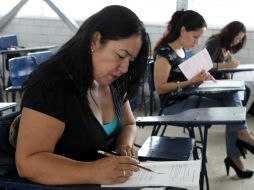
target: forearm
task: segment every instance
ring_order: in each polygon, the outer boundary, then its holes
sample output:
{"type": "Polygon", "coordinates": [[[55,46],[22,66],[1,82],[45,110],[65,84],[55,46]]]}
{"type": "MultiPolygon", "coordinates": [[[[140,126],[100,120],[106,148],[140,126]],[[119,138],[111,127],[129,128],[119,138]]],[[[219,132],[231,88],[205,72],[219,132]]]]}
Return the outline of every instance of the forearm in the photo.
{"type": "Polygon", "coordinates": [[[17,161],[17,167],[20,175],[31,180],[32,181],[44,184],[53,185],[76,184],[91,184],[95,183],[96,176],[93,175],[92,163],[87,162],[83,162],[77,161],[48,152],[43,152],[39,153],[36,153],[32,155],[28,156],[21,161],[17,161]]]}
{"type": "Polygon", "coordinates": [[[163,84],[157,87],[156,89],[159,94],[163,94],[168,93],[173,91],[177,91],[177,90],[186,88],[191,86],[192,85],[194,84],[189,80],[187,80],[185,81],[171,82],[163,84]]]}
{"type": "Polygon", "coordinates": [[[116,146],[116,150],[120,148],[122,146],[126,146],[133,147],[134,142],[135,142],[137,130],[137,128],[135,124],[129,124],[131,125],[127,125],[123,126],[123,130],[119,136],[118,137],[116,146]]]}
{"type": "Polygon", "coordinates": [[[214,62],[213,64],[213,68],[216,69],[223,69],[224,68],[224,64],[221,62],[214,62]]]}

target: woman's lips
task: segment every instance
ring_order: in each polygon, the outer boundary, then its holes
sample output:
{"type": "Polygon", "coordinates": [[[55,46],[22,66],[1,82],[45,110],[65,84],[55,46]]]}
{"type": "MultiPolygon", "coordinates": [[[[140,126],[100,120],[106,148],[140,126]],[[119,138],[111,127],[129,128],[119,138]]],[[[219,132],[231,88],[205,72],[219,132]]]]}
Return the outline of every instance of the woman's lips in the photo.
{"type": "Polygon", "coordinates": [[[118,79],[120,77],[113,75],[112,74],[112,78],[114,81],[118,79]]]}

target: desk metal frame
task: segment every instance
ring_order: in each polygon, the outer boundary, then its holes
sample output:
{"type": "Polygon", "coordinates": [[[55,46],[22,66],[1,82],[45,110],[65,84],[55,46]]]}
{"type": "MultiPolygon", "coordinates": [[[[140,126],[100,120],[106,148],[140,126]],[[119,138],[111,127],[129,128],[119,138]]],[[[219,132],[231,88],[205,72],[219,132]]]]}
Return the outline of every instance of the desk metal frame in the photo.
{"type": "MultiPolygon", "coordinates": [[[[201,168],[200,179],[200,189],[203,190],[204,186],[204,182],[206,170],[206,153],[207,147],[208,129],[213,125],[217,125],[240,124],[244,124],[246,120],[246,107],[214,107],[212,108],[196,108],[185,111],[178,114],[162,116],[155,116],[137,117],[136,121],[136,125],[141,127],[152,125],[172,125],[189,127],[193,127],[202,126],[204,130],[203,135],[203,143],[201,168]]],[[[209,190],[209,185],[208,188],[209,190]]]]}

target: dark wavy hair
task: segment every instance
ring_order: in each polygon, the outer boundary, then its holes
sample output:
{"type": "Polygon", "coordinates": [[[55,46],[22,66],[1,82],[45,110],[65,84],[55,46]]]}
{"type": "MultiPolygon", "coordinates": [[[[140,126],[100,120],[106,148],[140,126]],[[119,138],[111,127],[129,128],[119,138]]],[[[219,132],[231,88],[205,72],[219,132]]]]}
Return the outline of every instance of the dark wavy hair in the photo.
{"type": "Polygon", "coordinates": [[[179,38],[181,30],[181,29],[183,26],[185,27],[187,31],[194,31],[196,30],[207,26],[206,22],[202,15],[192,10],[188,10],[184,11],[185,10],[179,10],[174,13],[171,18],[167,25],[167,30],[166,32],[157,43],[154,49],[155,50],[156,50],[163,44],[172,42],[179,38]]]}
{"type": "Polygon", "coordinates": [[[244,24],[242,22],[238,21],[232,21],[222,28],[219,33],[218,33],[213,36],[219,36],[221,40],[221,43],[222,47],[234,54],[236,53],[245,46],[247,38],[246,35],[246,28],[244,24]],[[234,40],[234,38],[241,32],[242,32],[245,34],[242,40],[237,44],[233,46],[231,46],[231,45],[234,40]]]}
{"type": "Polygon", "coordinates": [[[134,62],[132,62],[129,66],[128,72],[115,82],[119,88],[119,92],[122,98],[127,92],[127,98],[133,97],[137,91],[141,78],[143,77],[146,70],[147,61],[150,54],[150,40],[143,24],[134,12],[125,7],[117,5],[111,5],[113,6],[108,6],[91,16],[82,24],[76,34],[59,49],[49,60],[44,63],[33,73],[24,87],[30,84],[34,84],[38,80],[48,78],[53,84],[54,88],[66,86],[64,78],[67,76],[72,79],[75,89],[79,92],[86,92],[90,89],[94,79],[93,72],[93,68],[91,56],[91,50],[92,38],[95,32],[100,32],[101,36],[101,43],[104,44],[111,40],[116,40],[126,39],[134,35],[141,35],[142,47],[134,62]]]}

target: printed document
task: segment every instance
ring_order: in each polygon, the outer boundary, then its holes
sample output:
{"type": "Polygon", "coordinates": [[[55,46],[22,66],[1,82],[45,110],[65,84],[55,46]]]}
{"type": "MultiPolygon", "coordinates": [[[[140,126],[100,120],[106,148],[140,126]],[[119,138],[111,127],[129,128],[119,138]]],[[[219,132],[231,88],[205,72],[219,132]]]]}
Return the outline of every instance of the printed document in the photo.
{"type": "Polygon", "coordinates": [[[162,161],[158,162],[154,161],[141,163],[141,165],[150,168],[155,172],[149,172],[141,169],[133,174],[129,179],[129,180],[125,182],[120,184],[108,185],[102,185],[102,187],[135,187],[158,186],[167,186],[187,188],[194,189],[199,189],[199,181],[201,166],[201,160],[195,160],[191,161],[162,161]]]}
{"type": "Polygon", "coordinates": [[[195,76],[202,71],[209,71],[213,66],[213,64],[210,56],[207,50],[208,49],[203,49],[203,50],[194,55],[179,65],[179,67],[180,69],[188,80],[192,79],[195,76]]]}

